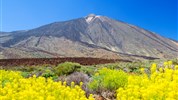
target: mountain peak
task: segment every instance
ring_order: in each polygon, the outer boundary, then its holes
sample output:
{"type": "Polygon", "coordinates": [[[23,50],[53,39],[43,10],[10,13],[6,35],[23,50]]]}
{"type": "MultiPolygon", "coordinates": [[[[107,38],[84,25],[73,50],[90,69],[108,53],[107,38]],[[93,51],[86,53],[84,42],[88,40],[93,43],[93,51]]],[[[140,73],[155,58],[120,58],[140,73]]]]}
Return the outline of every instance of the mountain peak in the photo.
{"type": "Polygon", "coordinates": [[[90,14],[87,16],[92,17],[97,16],[94,14],[90,14]]]}
{"type": "Polygon", "coordinates": [[[100,18],[101,16],[93,14],[89,14],[89,15],[85,17],[87,23],[93,22],[92,21],[96,18],[100,18]]]}

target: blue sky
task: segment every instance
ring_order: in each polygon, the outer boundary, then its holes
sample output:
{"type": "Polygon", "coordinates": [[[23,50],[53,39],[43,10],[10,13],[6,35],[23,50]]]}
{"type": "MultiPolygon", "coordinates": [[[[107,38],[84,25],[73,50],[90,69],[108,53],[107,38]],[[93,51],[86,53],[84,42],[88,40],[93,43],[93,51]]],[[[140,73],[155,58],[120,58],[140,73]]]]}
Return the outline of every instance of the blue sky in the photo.
{"type": "Polygon", "coordinates": [[[178,30],[177,22],[178,24],[177,17],[177,12],[178,14],[177,8],[177,0],[1,0],[2,4],[1,9],[1,23],[2,23],[1,27],[1,31],[6,31],[25,30],[34,28],[47,24],[58,21],[63,21],[82,17],[92,13],[99,15],[102,15],[107,16],[111,18],[123,21],[131,24],[139,26],[143,28],[157,33],[161,35],[162,36],[178,40],[178,35],[177,28],[178,30]]]}

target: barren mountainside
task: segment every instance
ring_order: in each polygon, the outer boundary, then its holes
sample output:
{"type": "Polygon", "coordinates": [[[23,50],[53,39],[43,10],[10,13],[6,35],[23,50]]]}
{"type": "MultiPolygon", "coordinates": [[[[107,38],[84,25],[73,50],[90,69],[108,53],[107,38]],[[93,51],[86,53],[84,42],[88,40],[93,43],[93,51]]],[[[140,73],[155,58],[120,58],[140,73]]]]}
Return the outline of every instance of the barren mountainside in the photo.
{"type": "Polygon", "coordinates": [[[16,31],[7,33],[2,31],[0,34],[0,58],[12,58],[45,57],[91,57],[106,58],[110,58],[117,59],[127,57],[125,58],[132,57],[141,57],[146,58],[144,57],[159,58],[173,58],[178,57],[178,43],[169,39],[163,37],[157,34],[141,28],[136,26],[125,23],[120,21],[114,20],[105,16],[100,16],[92,14],[85,17],[67,21],[61,22],[57,22],[46,25],[33,29],[25,31],[16,31]]]}

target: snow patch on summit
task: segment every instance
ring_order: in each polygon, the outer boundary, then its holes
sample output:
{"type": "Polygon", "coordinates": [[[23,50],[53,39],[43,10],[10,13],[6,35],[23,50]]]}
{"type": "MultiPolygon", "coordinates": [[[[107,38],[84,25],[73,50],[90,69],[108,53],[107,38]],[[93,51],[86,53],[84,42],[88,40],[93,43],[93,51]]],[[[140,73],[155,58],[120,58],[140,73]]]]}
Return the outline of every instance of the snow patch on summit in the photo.
{"type": "Polygon", "coordinates": [[[87,17],[86,20],[87,23],[89,23],[95,18],[93,17],[87,17]]]}
{"type": "Polygon", "coordinates": [[[86,17],[85,18],[87,23],[93,22],[92,21],[96,18],[100,18],[100,16],[97,16],[93,14],[91,14],[86,17]]]}

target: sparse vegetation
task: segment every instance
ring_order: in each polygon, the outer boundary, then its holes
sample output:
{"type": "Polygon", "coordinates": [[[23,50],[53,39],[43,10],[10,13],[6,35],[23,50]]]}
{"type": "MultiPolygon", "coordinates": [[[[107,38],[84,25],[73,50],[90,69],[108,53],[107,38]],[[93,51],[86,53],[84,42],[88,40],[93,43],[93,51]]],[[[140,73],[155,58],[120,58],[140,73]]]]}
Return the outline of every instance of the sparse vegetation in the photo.
{"type": "MultiPolygon", "coordinates": [[[[31,100],[35,98],[42,97],[48,98],[48,97],[55,99],[57,95],[50,95],[54,93],[52,92],[58,93],[62,96],[70,94],[70,93],[66,91],[73,91],[77,89],[74,87],[80,87],[80,91],[84,91],[81,94],[82,98],[91,100],[95,100],[91,97],[97,98],[101,97],[111,99],[123,100],[124,99],[166,99],[166,98],[171,99],[178,99],[178,91],[177,87],[178,85],[177,81],[178,70],[177,59],[170,61],[157,61],[135,62],[129,62],[125,63],[125,62],[95,65],[85,66],[75,63],[68,62],[60,64],[56,66],[51,65],[31,66],[2,67],[0,83],[1,85],[0,89],[2,90],[0,94],[0,98],[3,98],[3,100],[10,99],[14,98],[15,99],[15,95],[20,95],[23,89],[21,88],[26,85],[20,85],[17,80],[22,81],[22,80],[31,82],[35,82],[33,87],[39,87],[41,90],[48,91],[49,96],[43,96],[43,91],[33,90],[35,88],[31,88],[33,92],[33,96],[31,100]],[[67,87],[62,92],[54,90],[54,88],[58,88],[56,84],[60,85],[61,83],[61,87],[67,87]],[[43,88],[44,84],[50,84],[51,88],[47,88],[50,90],[46,90],[43,88]],[[6,91],[13,91],[14,94],[10,94],[6,91]],[[38,80],[41,80],[42,83],[40,84],[38,80]],[[13,88],[6,89],[10,86],[13,88]],[[42,81],[42,80],[46,80],[46,83],[42,81]],[[12,84],[19,84],[17,86],[12,84]],[[151,91],[149,92],[143,92],[145,91],[151,91]],[[95,94],[93,96],[89,94],[95,94]],[[38,92],[36,95],[34,93],[38,92]]],[[[23,99],[31,95],[25,92],[23,99]]],[[[79,95],[76,91],[75,95],[79,95]]],[[[21,98],[16,98],[17,100],[21,98]]]]}

